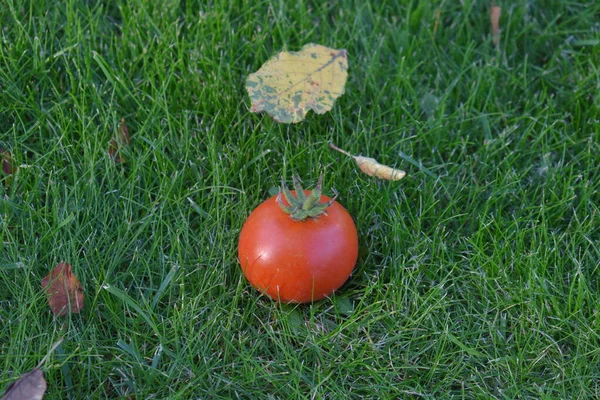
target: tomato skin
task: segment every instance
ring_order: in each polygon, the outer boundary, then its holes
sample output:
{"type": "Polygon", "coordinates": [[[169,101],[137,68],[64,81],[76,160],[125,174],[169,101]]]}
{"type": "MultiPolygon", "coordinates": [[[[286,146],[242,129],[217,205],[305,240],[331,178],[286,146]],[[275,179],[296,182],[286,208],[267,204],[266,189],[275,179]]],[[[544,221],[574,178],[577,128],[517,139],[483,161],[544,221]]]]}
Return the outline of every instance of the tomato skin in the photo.
{"type": "MultiPolygon", "coordinates": [[[[238,258],[245,276],[252,285],[275,300],[287,303],[303,303],[319,300],[330,295],[346,281],[354,269],[358,255],[358,238],[355,225],[347,210],[336,201],[325,210],[327,214],[301,221],[295,221],[281,209],[276,200],[277,196],[273,196],[259,205],[250,215],[242,227],[238,245],[238,258]]],[[[323,194],[319,202],[326,202],[331,199],[323,194]]],[[[284,204],[288,205],[287,201],[283,199],[284,204]]],[[[305,189],[305,194],[311,193],[305,189]]]]}

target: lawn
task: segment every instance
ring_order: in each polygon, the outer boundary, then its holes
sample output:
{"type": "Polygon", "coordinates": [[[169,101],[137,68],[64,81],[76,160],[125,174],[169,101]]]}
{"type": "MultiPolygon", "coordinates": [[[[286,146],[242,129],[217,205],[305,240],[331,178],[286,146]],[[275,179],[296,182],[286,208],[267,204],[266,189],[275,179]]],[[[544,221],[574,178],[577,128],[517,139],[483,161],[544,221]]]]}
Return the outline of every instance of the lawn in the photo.
{"type": "Polygon", "coordinates": [[[600,4],[596,1],[495,1],[502,8],[499,45],[493,45],[488,1],[232,1],[96,1],[5,0],[0,7],[0,146],[12,154],[13,175],[0,174],[0,393],[19,376],[35,367],[59,338],[65,339],[42,366],[48,385],[46,398],[213,399],[382,399],[443,398],[550,399],[600,398],[600,4]],[[237,260],[237,238],[244,220],[283,178],[289,183],[296,172],[310,188],[323,171],[325,194],[338,190],[339,200],[355,219],[360,243],[358,264],[351,278],[333,297],[310,305],[279,305],[255,290],[244,278],[237,260]],[[308,42],[348,51],[349,75],[345,93],[326,115],[309,114],[304,122],[286,125],[250,111],[245,78],[281,49],[298,50],[308,42]],[[41,279],[62,260],[71,264],[86,293],[82,313],[54,318],[41,287],[41,279]],[[404,180],[390,182],[363,175],[350,159],[330,149],[329,142],[408,172],[404,180]],[[116,164],[106,152],[124,117],[132,143],[121,149],[124,162],[116,164]]]}

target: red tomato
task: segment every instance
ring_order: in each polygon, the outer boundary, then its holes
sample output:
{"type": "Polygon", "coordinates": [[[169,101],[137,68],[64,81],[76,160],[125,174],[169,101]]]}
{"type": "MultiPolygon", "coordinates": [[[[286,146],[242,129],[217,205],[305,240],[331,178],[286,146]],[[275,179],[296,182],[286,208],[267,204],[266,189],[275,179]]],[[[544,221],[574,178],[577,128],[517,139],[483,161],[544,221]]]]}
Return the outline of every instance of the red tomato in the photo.
{"type": "MultiPolygon", "coordinates": [[[[330,295],[346,281],[354,269],[358,254],[358,239],[355,224],[346,209],[335,201],[326,209],[326,213],[314,218],[310,217],[302,221],[297,221],[285,213],[277,202],[277,196],[273,196],[258,206],[250,215],[243,226],[239,237],[238,256],[244,274],[252,285],[275,300],[288,303],[299,303],[315,301],[330,295]]],[[[330,198],[322,194],[319,202],[328,202],[330,198]]],[[[289,202],[282,198],[284,205],[289,206],[289,202]]],[[[308,196],[310,192],[305,189],[304,193],[308,196]]]]}

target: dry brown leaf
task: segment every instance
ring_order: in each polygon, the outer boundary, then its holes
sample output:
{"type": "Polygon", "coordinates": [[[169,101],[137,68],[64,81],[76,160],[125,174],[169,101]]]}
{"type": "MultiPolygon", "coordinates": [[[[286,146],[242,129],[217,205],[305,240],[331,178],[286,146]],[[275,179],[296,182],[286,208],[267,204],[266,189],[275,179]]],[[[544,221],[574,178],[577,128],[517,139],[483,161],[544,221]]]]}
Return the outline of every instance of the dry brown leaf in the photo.
{"type": "Polygon", "coordinates": [[[3,148],[0,148],[0,154],[2,161],[2,170],[4,174],[8,175],[12,175],[16,170],[16,169],[12,164],[12,158],[11,153],[7,150],[3,148]]]}
{"type": "Polygon", "coordinates": [[[493,44],[497,47],[499,44],[500,37],[499,26],[499,22],[501,14],[501,6],[495,6],[493,1],[490,11],[490,15],[491,27],[493,38],[493,44]]]}
{"type": "Polygon", "coordinates": [[[117,135],[111,139],[109,143],[108,152],[109,156],[113,159],[115,163],[120,163],[125,162],[125,158],[121,154],[121,149],[126,146],[130,145],[130,138],[127,125],[126,124],[124,118],[122,118],[121,123],[119,127],[117,135]]]}
{"type": "Polygon", "coordinates": [[[43,397],[47,387],[43,372],[40,368],[41,368],[48,358],[64,340],[64,337],[53,344],[53,345],[46,355],[34,369],[24,374],[17,380],[11,383],[7,388],[1,400],[41,400],[43,397]]]}
{"type": "Polygon", "coordinates": [[[41,400],[44,396],[47,386],[43,372],[37,367],[32,370],[24,374],[17,380],[10,384],[2,398],[2,400],[41,400]]]}
{"type": "Polygon", "coordinates": [[[57,265],[42,281],[42,287],[46,293],[51,310],[55,316],[63,316],[69,311],[73,313],[79,313],[84,305],[84,298],[83,289],[78,279],[72,272],[70,264],[64,262],[57,265]]]}
{"type": "Polygon", "coordinates": [[[374,176],[378,178],[393,181],[400,180],[406,176],[406,172],[401,170],[390,167],[382,164],[373,158],[360,156],[355,156],[345,151],[330,143],[330,147],[350,157],[354,158],[360,170],[370,176],[374,176]]]}
{"type": "Polygon", "coordinates": [[[438,9],[435,13],[435,17],[433,30],[433,34],[435,35],[438,29],[439,22],[441,15],[441,9],[438,9]]]}

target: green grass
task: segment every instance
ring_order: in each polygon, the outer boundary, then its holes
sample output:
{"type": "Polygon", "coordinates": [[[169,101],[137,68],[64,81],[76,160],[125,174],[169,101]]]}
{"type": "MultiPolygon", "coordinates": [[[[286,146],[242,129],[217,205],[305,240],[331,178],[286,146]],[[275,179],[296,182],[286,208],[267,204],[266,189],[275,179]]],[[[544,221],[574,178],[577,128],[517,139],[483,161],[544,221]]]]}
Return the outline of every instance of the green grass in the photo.
{"type": "Polygon", "coordinates": [[[66,339],[44,366],[50,398],[232,398],[333,399],[460,398],[535,399],[596,398],[600,396],[600,104],[600,7],[596,1],[495,2],[503,7],[500,45],[495,49],[490,36],[489,2],[343,1],[339,2],[213,1],[211,6],[189,1],[5,1],[0,9],[0,146],[9,149],[20,170],[0,184],[0,390],[37,364],[60,336],[66,339]],[[236,259],[236,240],[245,218],[280,180],[297,172],[310,187],[321,170],[325,172],[325,192],[340,191],[340,201],[355,218],[360,238],[360,257],[354,275],[332,299],[302,306],[279,305],[261,296],[244,280],[236,259]],[[348,50],[350,68],[346,91],[331,112],[289,127],[250,113],[244,78],[282,48],[295,50],[310,42],[348,50]],[[82,314],[54,319],[39,286],[42,278],[60,261],[68,261],[85,288],[86,304],[82,314]],[[395,183],[375,180],[358,172],[352,160],[330,150],[328,142],[408,171],[406,179],[395,183]],[[133,140],[119,166],[107,157],[107,146],[125,117],[133,140]]]}

